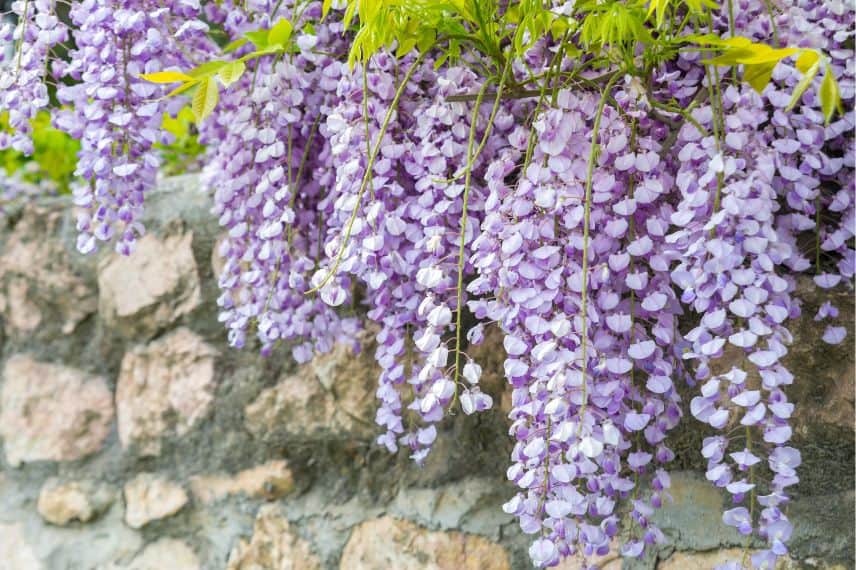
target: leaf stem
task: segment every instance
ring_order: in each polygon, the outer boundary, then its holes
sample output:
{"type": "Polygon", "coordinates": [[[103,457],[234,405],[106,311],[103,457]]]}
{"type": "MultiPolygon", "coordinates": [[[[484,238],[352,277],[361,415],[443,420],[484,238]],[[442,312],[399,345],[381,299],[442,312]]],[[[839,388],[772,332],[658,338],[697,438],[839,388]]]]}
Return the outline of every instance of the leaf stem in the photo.
{"type": "Polygon", "coordinates": [[[480,97],[476,102],[474,106],[469,135],[467,158],[468,162],[466,169],[461,218],[461,233],[459,247],[456,311],[456,327],[455,360],[453,381],[455,388],[452,405],[456,402],[458,394],[458,386],[461,370],[463,302],[463,282],[465,270],[465,252],[469,194],[471,187],[472,172],[475,161],[483,150],[487,142],[499,108],[505,83],[510,69],[511,58],[507,58],[505,66],[497,90],[490,116],[478,148],[473,152],[477,127],[477,122],[481,101],[485,94],[490,81],[485,82],[480,91],[480,97]]]}
{"type": "Polygon", "coordinates": [[[399,101],[412,76],[420,66],[425,56],[430,50],[430,48],[424,52],[420,53],[408,70],[398,88],[384,118],[377,140],[368,161],[352,212],[347,224],[345,233],[332,267],[320,283],[308,291],[307,295],[316,292],[328,284],[337,272],[342,260],[352,232],[359,209],[360,203],[371,178],[375,161],[378,155],[387,129],[397,109],[399,101]]]}
{"type": "Polygon", "coordinates": [[[588,307],[588,297],[587,293],[589,264],[588,257],[588,248],[590,229],[593,177],[594,166],[598,153],[598,138],[600,125],[609,91],[622,73],[616,71],[609,80],[603,91],[595,116],[592,134],[592,140],[586,176],[584,214],[581,301],[581,363],[583,380],[582,385],[582,403],[579,413],[578,436],[581,434],[588,402],[587,374],[588,370],[587,353],[588,345],[587,341],[588,327],[587,311],[588,307]]]}

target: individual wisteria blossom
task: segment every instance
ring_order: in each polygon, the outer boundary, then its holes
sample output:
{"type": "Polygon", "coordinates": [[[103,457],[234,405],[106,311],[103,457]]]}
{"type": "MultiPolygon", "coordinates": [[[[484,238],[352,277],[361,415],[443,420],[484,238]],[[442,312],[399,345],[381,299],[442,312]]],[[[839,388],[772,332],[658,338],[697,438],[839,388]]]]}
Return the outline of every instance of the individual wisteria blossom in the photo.
{"type": "MultiPolygon", "coordinates": [[[[219,315],[232,345],[270,353],[283,343],[300,363],[343,342],[359,350],[370,344],[378,364],[378,444],[424,465],[448,415],[486,412],[499,395],[482,389],[483,365],[468,354],[492,326],[502,335],[503,373],[510,384],[509,433],[513,442],[507,476],[517,489],[502,507],[532,539],[528,553],[536,567],[553,567],[569,556],[588,570],[596,557],[616,549],[626,558],[644,557],[670,539],[654,523],[656,510],[669,504],[670,433],[684,422],[701,422],[707,430],[701,449],[707,479],[730,498],[720,520],[758,548],[723,569],[767,568],[787,554],[793,526],[786,513],[800,464],[788,391],[796,380],[785,364],[804,287],[831,293],[852,290],[856,266],[854,174],[854,6],[845,2],[737,0],[711,12],[705,32],[773,45],[816,49],[817,83],[836,77],[843,109],[826,118],[820,88],[792,98],[805,76],[805,60],[786,58],[774,66],[760,92],[747,82],[753,71],[712,65],[703,50],[682,47],[666,60],[628,55],[626,63],[568,53],[569,44],[586,48],[584,4],[554,0],[551,15],[570,19],[565,40],[561,28],[498,43],[494,61],[392,44],[364,59],[346,57],[355,36],[344,24],[346,1],[280,0],[113,0],[72,2],[69,29],[57,19],[53,1],[14,1],[18,23],[2,28],[0,38],[17,46],[0,64],[0,111],[8,110],[11,132],[0,134],[0,147],[32,152],[28,121],[50,102],[48,84],[59,82],[54,124],[82,142],[74,191],[81,252],[108,242],[127,255],[140,235],[145,195],[157,179],[160,143],[170,142],[161,122],[189,101],[140,76],[158,71],[204,74],[205,62],[241,58],[246,68],[230,82],[212,75],[220,93],[215,109],[197,128],[207,151],[201,179],[220,225],[219,315]],[[241,40],[274,28],[289,18],[289,45],[267,51],[241,40]],[[56,45],[74,39],[67,60],[51,55],[56,45]]],[[[847,343],[847,311],[824,298],[814,315],[830,345],[847,343]]],[[[27,192],[15,176],[0,178],[0,198],[27,192]]],[[[676,32],[683,39],[698,31],[687,25],[676,32]]]]}

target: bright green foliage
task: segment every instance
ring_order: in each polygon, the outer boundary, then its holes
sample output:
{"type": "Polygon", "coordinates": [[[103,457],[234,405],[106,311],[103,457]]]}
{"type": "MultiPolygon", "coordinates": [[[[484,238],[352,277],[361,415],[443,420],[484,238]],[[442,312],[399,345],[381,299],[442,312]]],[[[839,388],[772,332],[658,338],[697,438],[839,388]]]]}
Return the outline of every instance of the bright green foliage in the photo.
{"type": "MultiPolygon", "coordinates": [[[[11,149],[0,151],[0,166],[9,174],[20,172],[24,180],[34,183],[49,181],[55,184],[59,193],[68,193],[76,166],[76,154],[80,147],[79,142],[68,135],[51,127],[49,112],[40,112],[32,122],[34,151],[30,157],[11,149]]],[[[5,116],[0,116],[0,130],[7,130],[9,127],[5,116]]]]}
{"type": "Polygon", "coordinates": [[[627,51],[635,48],[637,43],[652,44],[654,40],[646,23],[647,15],[641,4],[618,2],[601,3],[594,0],[588,0],[580,3],[580,11],[585,14],[580,35],[580,39],[583,46],[596,51],[609,48],[627,51]]]}
{"type": "MultiPolygon", "coordinates": [[[[366,61],[380,49],[397,47],[397,54],[401,56],[416,48],[423,52],[433,45],[439,32],[455,36],[465,32],[461,23],[466,1],[462,0],[440,1],[424,0],[350,0],[344,14],[344,23],[347,28],[355,22],[353,16],[357,16],[359,27],[353,42],[349,56],[349,61],[352,65],[357,61],[366,61]]],[[[326,17],[330,8],[331,0],[324,0],[324,17],[326,17]]]]}
{"type": "Polygon", "coordinates": [[[244,37],[224,47],[224,54],[231,53],[249,44],[253,45],[256,49],[234,60],[215,60],[204,63],[186,72],[174,71],[164,71],[140,75],[141,78],[154,83],[182,83],[166,96],[168,97],[187,92],[191,93],[191,109],[197,123],[201,122],[213,112],[219,100],[219,86],[229,87],[240,79],[246,70],[246,62],[268,55],[280,55],[292,49],[291,39],[294,28],[288,19],[281,19],[270,28],[247,32],[244,37]]]}
{"type": "MultiPolygon", "coordinates": [[[[720,54],[704,62],[712,65],[743,66],[744,80],[760,93],[769,82],[775,67],[779,62],[789,58],[795,59],[795,66],[804,76],[795,88],[787,110],[794,107],[812,83],[826,57],[817,50],[805,48],[773,48],[764,44],[754,43],[740,36],[723,40],[715,36],[705,36],[688,36],[687,40],[705,46],[710,46],[720,54]]],[[[827,62],[826,69],[819,93],[822,108],[826,122],[830,122],[836,110],[842,111],[842,104],[839,87],[827,62]]]]}
{"type": "MultiPolygon", "coordinates": [[[[605,70],[604,81],[615,72],[636,77],[645,85],[654,69],[686,49],[709,52],[708,65],[740,68],[743,80],[760,93],[770,82],[775,65],[791,57],[804,77],[794,91],[791,106],[796,105],[823,65],[826,69],[818,94],[827,123],[841,107],[840,91],[823,53],[803,48],[774,48],[739,36],[724,39],[717,36],[686,33],[708,27],[712,10],[719,8],[713,0],[578,0],[570,14],[554,13],[543,0],[519,0],[502,3],[492,0],[349,0],[342,16],[346,30],[354,34],[348,59],[350,64],[364,63],[380,50],[390,50],[399,58],[411,52],[440,51],[435,63],[438,67],[455,60],[477,68],[480,74],[496,82],[507,61],[520,61],[536,40],[548,34],[560,42],[560,55],[575,64],[571,71],[556,71],[554,75],[509,80],[508,92],[576,80],[579,72],[586,68],[605,70]]],[[[252,60],[271,55],[278,57],[292,50],[293,23],[282,18],[270,28],[247,32],[244,37],[224,47],[224,56],[251,44],[255,49],[236,59],[211,61],[186,72],[166,71],[141,76],[156,83],[181,83],[169,96],[190,92],[196,122],[206,119],[218,102],[220,86],[227,88],[239,80],[252,60]]],[[[323,17],[330,17],[332,0],[323,1],[323,17]]],[[[658,103],[665,111],[682,112],[666,103],[658,103]]]]}

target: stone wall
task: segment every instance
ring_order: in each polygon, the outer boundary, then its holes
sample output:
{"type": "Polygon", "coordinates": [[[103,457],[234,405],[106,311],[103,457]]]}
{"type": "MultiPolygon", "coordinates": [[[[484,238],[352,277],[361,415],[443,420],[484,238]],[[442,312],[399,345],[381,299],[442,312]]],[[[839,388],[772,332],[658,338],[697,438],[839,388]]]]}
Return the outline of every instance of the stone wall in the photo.
{"type": "MultiPolygon", "coordinates": [[[[148,233],[132,260],[106,253],[86,258],[74,252],[74,224],[67,199],[49,199],[11,214],[0,226],[0,570],[381,569],[527,569],[527,538],[499,507],[513,492],[504,479],[509,444],[502,410],[475,417],[458,416],[445,423],[436,448],[422,469],[372,446],[375,374],[370,335],[360,356],[342,347],[300,368],[281,349],[269,358],[227,348],[217,319],[214,245],[219,232],[192,178],[170,179],[149,199],[148,233]]],[[[811,317],[819,300],[808,298],[807,317],[798,324],[790,362],[798,378],[793,394],[799,401],[797,440],[806,463],[790,512],[796,521],[791,568],[853,568],[854,517],[853,376],[852,341],[838,347],[823,346],[811,317]]],[[[743,541],[720,522],[725,498],[704,480],[698,450],[704,431],[690,418],[675,445],[680,452],[674,477],[673,502],[655,516],[672,543],[643,561],[624,562],[625,569],[706,569],[740,550],[743,541]]],[[[501,379],[501,347],[482,348],[488,386],[498,401],[508,400],[501,379]]],[[[853,321],[851,292],[841,292],[839,302],[853,321]]],[[[616,570],[623,562],[611,554],[602,561],[604,568],[616,570]]]]}

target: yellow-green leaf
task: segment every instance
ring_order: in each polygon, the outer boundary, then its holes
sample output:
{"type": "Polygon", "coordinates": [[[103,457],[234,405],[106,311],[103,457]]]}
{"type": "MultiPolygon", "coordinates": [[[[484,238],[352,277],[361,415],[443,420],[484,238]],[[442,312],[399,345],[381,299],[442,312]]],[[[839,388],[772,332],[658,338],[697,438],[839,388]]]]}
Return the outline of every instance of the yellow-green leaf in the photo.
{"type": "Polygon", "coordinates": [[[239,61],[247,61],[268,55],[275,54],[283,51],[283,46],[279,45],[272,45],[259,50],[254,51],[247,54],[241,57],[239,61]]]}
{"type": "Polygon", "coordinates": [[[421,30],[417,38],[416,44],[419,51],[422,52],[428,51],[435,42],[436,40],[436,32],[432,29],[426,28],[421,30]]]}
{"type": "Polygon", "coordinates": [[[168,83],[192,81],[193,77],[181,72],[173,71],[163,71],[147,74],[141,74],[140,78],[150,82],[162,84],[168,83]]]}
{"type": "Polygon", "coordinates": [[[165,99],[185,92],[197,85],[198,81],[194,79],[184,83],[171,91],[161,99],[165,99]]]}
{"type": "Polygon", "coordinates": [[[814,50],[804,50],[797,59],[795,65],[800,72],[804,74],[808,72],[811,68],[820,58],[820,54],[814,50]]]}
{"type": "Polygon", "coordinates": [[[841,103],[839,87],[830,65],[827,63],[823,80],[820,89],[820,101],[826,124],[829,124],[834,114],[836,109],[841,107],[841,103]]]}
{"type": "Polygon", "coordinates": [[[233,41],[226,45],[223,49],[223,53],[229,53],[236,50],[245,45],[249,41],[245,38],[240,38],[233,41]]]}
{"type": "Polygon", "coordinates": [[[751,50],[754,52],[750,56],[743,58],[739,63],[746,64],[759,64],[771,62],[778,62],[796,53],[801,50],[793,48],[772,49],[765,45],[759,44],[762,48],[751,50]]]}
{"type": "Polygon", "coordinates": [[[322,7],[322,20],[325,19],[330,9],[332,4],[332,0],[323,0],[322,7]]]}
{"type": "Polygon", "coordinates": [[[723,39],[713,34],[708,34],[700,35],[696,34],[686,36],[686,40],[694,42],[703,45],[725,46],[734,48],[741,47],[747,47],[753,44],[748,38],[741,36],[737,36],[723,39]]]}
{"type": "Polygon", "coordinates": [[[751,85],[756,92],[761,93],[770,81],[774,69],[778,61],[772,61],[758,64],[746,65],[744,68],[744,80],[751,85]]]}
{"type": "Polygon", "coordinates": [[[245,38],[249,40],[252,43],[259,49],[264,49],[268,44],[268,38],[269,34],[268,30],[259,30],[247,32],[244,34],[245,38]]]}
{"type": "Polygon", "coordinates": [[[554,39],[558,39],[562,37],[567,31],[570,27],[566,19],[562,18],[555,18],[551,23],[551,32],[554,39]]]}
{"type": "Polygon", "coordinates": [[[219,95],[218,92],[217,82],[209,78],[205,78],[199,82],[198,88],[193,96],[191,108],[198,124],[209,116],[213,111],[217,104],[219,95]]]}
{"type": "Polygon", "coordinates": [[[230,62],[220,70],[218,75],[220,80],[224,87],[228,87],[240,79],[245,70],[245,65],[241,60],[230,62]]]}
{"type": "Polygon", "coordinates": [[[819,69],[819,60],[804,74],[800,81],[794,89],[791,99],[786,109],[789,111],[796,105],[815,77],[819,69]]]}
{"type": "Polygon", "coordinates": [[[719,7],[716,3],[711,0],[685,0],[685,4],[689,7],[692,12],[699,13],[703,12],[703,8],[707,7],[713,10],[717,9],[719,7]]]}
{"type": "Polygon", "coordinates": [[[345,31],[349,28],[355,12],[357,6],[357,2],[348,2],[348,5],[343,16],[343,24],[345,31]]]}
{"type": "Polygon", "coordinates": [[[667,9],[669,0],[651,0],[647,14],[647,18],[650,18],[653,13],[656,12],[657,29],[662,27],[662,26],[667,9]]]}
{"type": "Polygon", "coordinates": [[[415,47],[416,43],[416,38],[411,36],[401,38],[398,47],[396,51],[396,57],[400,58],[408,53],[415,47]]]}
{"type": "Polygon", "coordinates": [[[188,71],[188,75],[195,80],[199,80],[205,77],[210,76],[215,74],[226,65],[230,62],[222,60],[213,60],[215,61],[206,62],[188,71]]]}
{"type": "Polygon", "coordinates": [[[729,66],[740,65],[746,59],[750,58],[753,53],[752,51],[744,48],[735,48],[727,50],[718,56],[701,61],[704,65],[720,65],[729,66]]]}
{"type": "Polygon", "coordinates": [[[267,45],[286,45],[291,36],[293,30],[293,26],[289,20],[283,18],[278,21],[270,30],[267,37],[267,45]]]}

